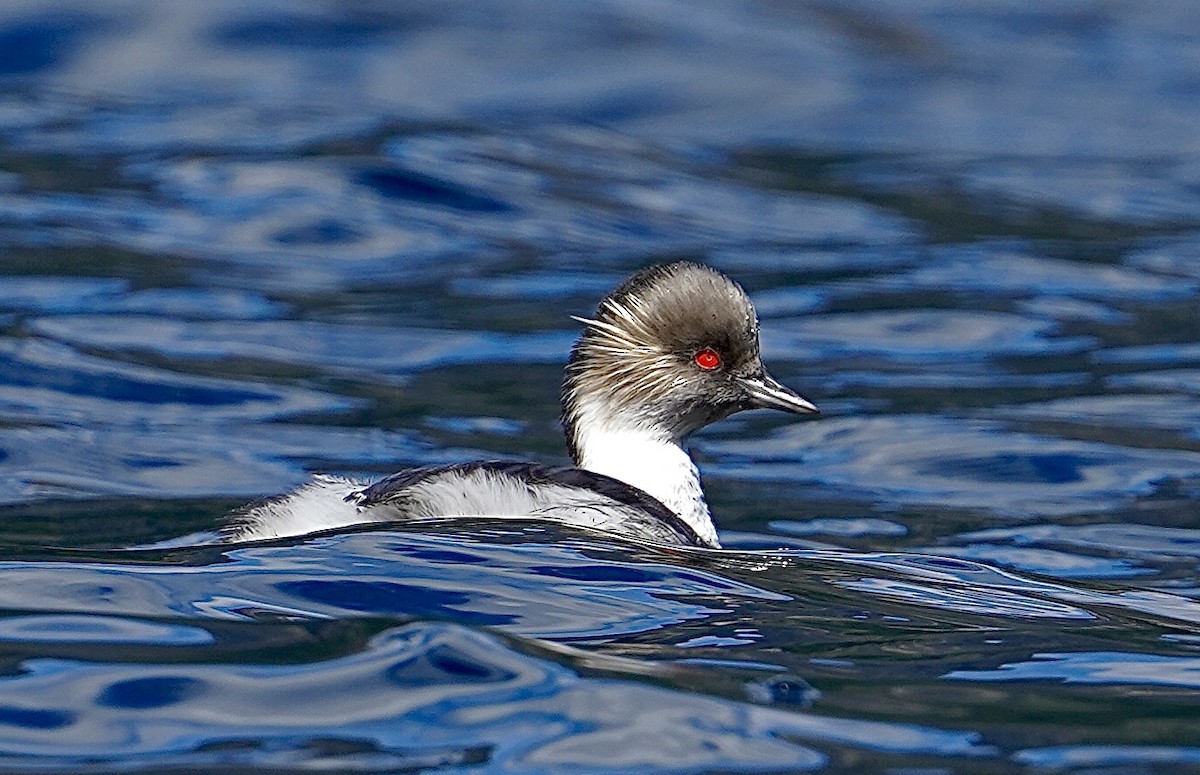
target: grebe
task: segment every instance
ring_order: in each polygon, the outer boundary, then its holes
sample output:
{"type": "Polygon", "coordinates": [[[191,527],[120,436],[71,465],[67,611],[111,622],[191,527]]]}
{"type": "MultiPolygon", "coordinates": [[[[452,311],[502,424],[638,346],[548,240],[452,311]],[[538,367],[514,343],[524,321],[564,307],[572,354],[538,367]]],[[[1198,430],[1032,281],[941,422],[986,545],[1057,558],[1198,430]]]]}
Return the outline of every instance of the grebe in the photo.
{"type": "Polygon", "coordinates": [[[681,444],[690,433],[743,409],[770,408],[795,413],[817,413],[817,407],[768,375],[761,360],[757,315],[744,289],[720,272],[689,261],[645,268],[625,281],[601,302],[594,318],[574,318],[586,326],[570,353],[562,393],[563,426],[574,467],[494,460],[407,469],[372,484],[334,476],[320,476],[293,492],[236,511],[220,532],[223,542],[237,542],[298,535],[362,523],[459,516],[521,517],[547,520],[666,543],[719,548],[718,535],[705,500],[697,468],[681,444]]]}

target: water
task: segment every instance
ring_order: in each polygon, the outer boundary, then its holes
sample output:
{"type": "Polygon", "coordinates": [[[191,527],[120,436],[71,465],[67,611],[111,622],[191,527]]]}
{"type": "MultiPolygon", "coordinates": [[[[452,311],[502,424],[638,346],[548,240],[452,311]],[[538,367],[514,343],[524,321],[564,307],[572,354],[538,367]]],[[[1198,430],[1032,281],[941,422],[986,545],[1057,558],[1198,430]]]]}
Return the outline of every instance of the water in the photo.
{"type": "Polygon", "coordinates": [[[34,772],[302,771],[385,772],[1200,772],[1200,106],[1194,56],[1200,13],[1192,4],[960,3],[443,3],[81,3],[9,2],[0,13],[0,770],[34,772]],[[475,520],[381,527],[257,546],[130,549],[213,527],[232,506],[303,483],[312,470],[368,477],[413,464],[501,456],[563,462],[556,389],[578,315],[636,267],[683,256],[706,261],[737,277],[757,301],[771,371],[824,408],[813,421],[753,412],[724,421],[693,439],[727,549],[719,552],[651,547],[534,523],[475,520]]]}

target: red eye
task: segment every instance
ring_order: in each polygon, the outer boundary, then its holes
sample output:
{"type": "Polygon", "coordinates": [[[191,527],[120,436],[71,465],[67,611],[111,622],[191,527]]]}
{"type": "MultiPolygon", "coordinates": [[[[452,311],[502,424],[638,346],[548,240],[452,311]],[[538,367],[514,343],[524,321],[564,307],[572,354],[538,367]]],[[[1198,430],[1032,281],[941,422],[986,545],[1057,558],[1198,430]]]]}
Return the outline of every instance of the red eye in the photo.
{"type": "Polygon", "coordinates": [[[694,361],[698,367],[706,371],[711,371],[719,368],[722,364],[722,360],[719,354],[711,348],[705,348],[698,351],[694,356],[694,361]]]}

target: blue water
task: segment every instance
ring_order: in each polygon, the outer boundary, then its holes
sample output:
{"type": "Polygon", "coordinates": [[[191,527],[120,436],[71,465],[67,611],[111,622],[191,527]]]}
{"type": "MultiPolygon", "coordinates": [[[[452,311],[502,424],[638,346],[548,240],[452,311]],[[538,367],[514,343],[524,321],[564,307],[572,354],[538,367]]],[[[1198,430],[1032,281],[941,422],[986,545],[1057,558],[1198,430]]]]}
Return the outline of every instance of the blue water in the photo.
{"type": "Polygon", "coordinates": [[[986,3],[466,2],[462,3],[16,2],[0,7],[0,770],[27,772],[979,772],[1200,773],[1200,78],[1200,6],[1173,0],[1156,4],[986,3]],[[685,256],[719,266],[747,286],[762,316],[764,354],[775,375],[823,407],[815,420],[752,412],[726,420],[692,439],[727,550],[671,550],[534,523],[478,520],[388,526],[244,547],[138,548],[214,527],[231,507],[301,484],[314,471],[371,477],[414,464],[499,456],[565,462],[556,394],[578,315],[637,267],[685,256]]]}

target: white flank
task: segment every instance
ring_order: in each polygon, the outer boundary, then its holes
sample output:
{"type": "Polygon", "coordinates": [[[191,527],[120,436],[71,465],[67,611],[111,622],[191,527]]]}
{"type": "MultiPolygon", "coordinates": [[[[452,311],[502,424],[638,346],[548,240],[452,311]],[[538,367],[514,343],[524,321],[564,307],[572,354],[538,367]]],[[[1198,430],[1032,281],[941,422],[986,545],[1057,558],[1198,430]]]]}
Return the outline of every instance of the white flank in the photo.
{"type": "Polygon", "coordinates": [[[365,483],[341,477],[317,474],[312,481],[289,493],[251,507],[238,521],[239,528],[231,538],[237,541],[248,541],[306,534],[317,531],[375,521],[376,517],[347,501],[347,497],[363,488],[365,483]]]}
{"type": "Polygon", "coordinates": [[[546,483],[532,489],[525,480],[485,470],[467,472],[449,471],[414,482],[405,492],[405,506],[399,509],[386,501],[368,506],[359,506],[357,495],[368,485],[363,482],[323,475],[287,494],[249,508],[237,523],[238,527],[226,539],[238,542],[302,535],[328,529],[398,519],[430,519],[461,516],[483,516],[501,518],[542,518],[586,528],[619,532],[625,523],[622,511],[597,507],[597,495],[581,488],[546,483]]]}

